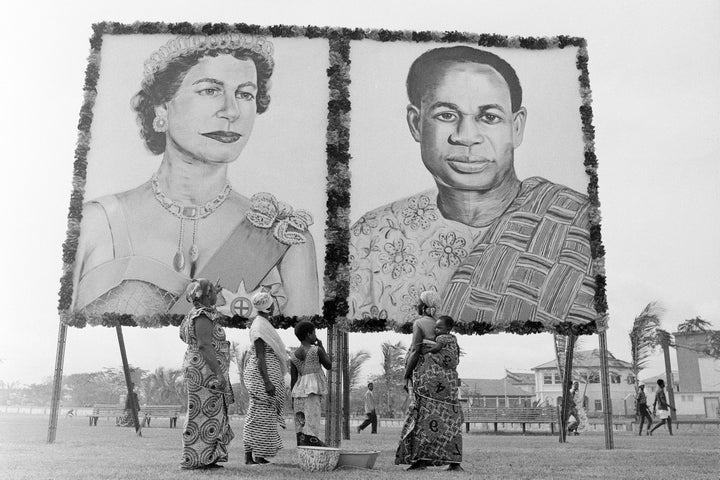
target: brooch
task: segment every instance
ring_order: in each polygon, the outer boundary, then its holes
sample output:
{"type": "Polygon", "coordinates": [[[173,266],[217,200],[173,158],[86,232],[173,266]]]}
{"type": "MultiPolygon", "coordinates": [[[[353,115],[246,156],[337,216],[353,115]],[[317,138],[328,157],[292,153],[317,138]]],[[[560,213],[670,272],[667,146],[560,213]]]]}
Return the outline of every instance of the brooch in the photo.
{"type": "Polygon", "coordinates": [[[280,242],[286,245],[302,244],[306,241],[304,234],[313,223],[312,215],[308,211],[300,209],[294,210],[289,204],[279,201],[270,193],[263,192],[255,194],[251,197],[251,209],[246,213],[246,217],[250,223],[259,228],[269,229],[274,227],[273,235],[280,242]]]}

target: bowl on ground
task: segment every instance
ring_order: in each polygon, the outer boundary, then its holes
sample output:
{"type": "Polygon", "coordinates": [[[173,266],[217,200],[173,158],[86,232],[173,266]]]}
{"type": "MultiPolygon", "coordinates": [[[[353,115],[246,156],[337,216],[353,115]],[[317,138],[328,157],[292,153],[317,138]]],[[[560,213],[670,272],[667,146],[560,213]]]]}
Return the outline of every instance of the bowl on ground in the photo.
{"type": "Polygon", "coordinates": [[[372,469],[380,452],[381,451],[340,451],[337,467],[340,468],[351,468],[372,469]]]}
{"type": "Polygon", "coordinates": [[[339,460],[340,452],[340,448],[305,446],[298,446],[297,448],[299,465],[302,470],[315,472],[318,471],[330,471],[336,468],[339,460]]]}

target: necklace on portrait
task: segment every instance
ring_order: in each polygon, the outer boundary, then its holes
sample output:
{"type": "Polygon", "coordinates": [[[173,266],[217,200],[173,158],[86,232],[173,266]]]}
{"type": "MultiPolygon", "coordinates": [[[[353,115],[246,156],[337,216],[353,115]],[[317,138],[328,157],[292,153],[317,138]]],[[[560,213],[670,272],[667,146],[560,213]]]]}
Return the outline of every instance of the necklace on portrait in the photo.
{"type": "Polygon", "coordinates": [[[200,254],[198,246],[196,242],[199,220],[206,218],[217,210],[224,202],[232,191],[232,187],[228,181],[216,197],[202,205],[184,205],[172,200],[164,193],[160,187],[156,172],[151,179],[151,186],[153,191],[154,197],[163,208],[174,216],[180,219],[180,229],[178,243],[178,248],[173,258],[173,266],[176,271],[181,272],[185,267],[186,263],[185,254],[183,250],[184,228],[185,221],[193,221],[192,243],[188,251],[188,255],[191,263],[190,268],[190,277],[194,278],[196,267],[200,254]]]}

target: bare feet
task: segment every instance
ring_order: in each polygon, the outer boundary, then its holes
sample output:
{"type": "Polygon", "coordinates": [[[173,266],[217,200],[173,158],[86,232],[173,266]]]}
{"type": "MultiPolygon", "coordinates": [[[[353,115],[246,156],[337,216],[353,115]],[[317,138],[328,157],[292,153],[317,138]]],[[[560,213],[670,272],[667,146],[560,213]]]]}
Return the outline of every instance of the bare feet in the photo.
{"type": "Polygon", "coordinates": [[[411,466],[406,469],[406,471],[421,470],[425,470],[427,467],[424,461],[420,460],[414,462],[411,466]]]}

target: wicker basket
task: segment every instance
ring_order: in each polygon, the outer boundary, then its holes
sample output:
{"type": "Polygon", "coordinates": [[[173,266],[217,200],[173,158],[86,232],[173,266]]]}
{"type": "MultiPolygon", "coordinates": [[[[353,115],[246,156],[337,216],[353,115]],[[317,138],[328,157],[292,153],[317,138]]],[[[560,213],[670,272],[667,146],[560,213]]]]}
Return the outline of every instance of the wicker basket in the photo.
{"type": "Polygon", "coordinates": [[[340,448],[322,447],[298,446],[297,449],[300,468],[305,471],[330,471],[336,468],[340,454],[340,448]]]}

